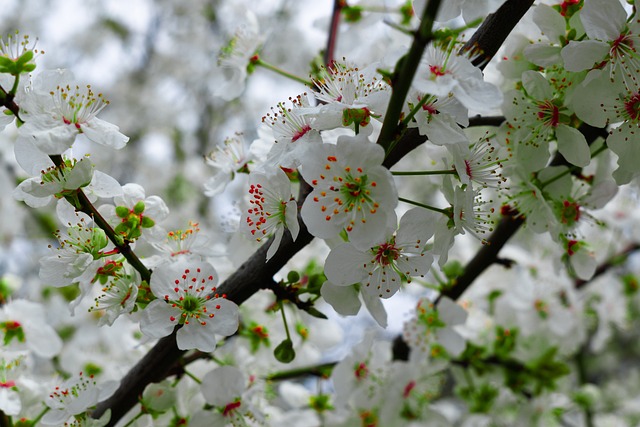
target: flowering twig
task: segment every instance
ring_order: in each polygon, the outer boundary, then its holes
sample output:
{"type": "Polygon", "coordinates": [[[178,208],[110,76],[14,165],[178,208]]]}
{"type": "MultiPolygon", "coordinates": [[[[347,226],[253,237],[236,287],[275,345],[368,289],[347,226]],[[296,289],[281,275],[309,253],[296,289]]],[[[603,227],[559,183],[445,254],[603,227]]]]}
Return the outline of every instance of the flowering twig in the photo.
{"type": "Polygon", "coordinates": [[[384,148],[388,155],[396,144],[399,134],[398,124],[402,111],[403,106],[411,85],[412,81],[421,59],[424,50],[433,37],[432,31],[435,18],[440,2],[439,0],[430,0],[423,14],[420,26],[414,34],[414,39],[408,53],[399,62],[394,74],[391,79],[392,93],[381,131],[377,143],[384,148]]]}
{"type": "Polygon", "coordinates": [[[335,47],[337,43],[337,38],[338,28],[340,20],[341,14],[342,9],[346,4],[345,0],[334,0],[333,8],[330,26],[328,33],[328,38],[324,54],[323,60],[326,67],[330,67],[334,60],[335,47]]]}
{"type": "MultiPolygon", "coordinates": [[[[80,205],[74,207],[92,217],[95,222],[106,234],[118,250],[140,274],[142,280],[149,282],[151,273],[144,265],[133,251],[128,243],[119,236],[91,203],[82,189],[77,189],[77,199],[80,205]]],[[[13,95],[6,92],[1,86],[0,89],[4,94],[3,105],[13,113],[20,122],[25,123],[19,117],[20,108],[13,100],[13,95]]],[[[49,155],[52,161],[59,168],[64,162],[62,155],[49,155]]]]}
{"type": "MultiPolygon", "coordinates": [[[[150,383],[164,378],[184,352],[177,348],[175,333],[162,339],[124,376],[118,389],[110,398],[98,404],[97,408],[91,415],[98,419],[107,409],[111,409],[111,420],[108,425],[113,425],[136,404],[144,388],[150,383]]],[[[301,228],[295,243],[288,232],[285,233],[278,251],[269,262],[265,263],[269,243],[261,247],[225,281],[218,288],[218,292],[227,294],[229,299],[237,304],[241,304],[262,287],[264,282],[275,275],[289,259],[309,243],[313,239],[301,220],[301,228]]],[[[401,140],[384,161],[384,166],[391,167],[412,149],[425,142],[426,138],[419,135],[417,129],[409,129],[402,135],[401,140]]],[[[476,33],[484,34],[485,38],[480,37],[477,41],[479,45],[497,43],[496,50],[504,41],[490,35],[492,27],[484,23],[476,33]]],[[[503,27],[512,29],[523,15],[500,12],[501,8],[495,13],[501,16],[503,27]]],[[[496,247],[500,246],[497,238],[502,235],[507,236],[505,241],[518,229],[512,230],[502,230],[500,226],[492,236],[495,241],[496,247]]],[[[510,0],[506,3],[526,3],[528,8],[533,1],[510,0]]],[[[309,193],[309,187],[305,182],[301,187],[301,192],[309,193]]],[[[392,130],[395,134],[399,113],[394,120],[392,130]]],[[[298,200],[299,206],[306,196],[304,193],[298,200]]],[[[495,259],[495,255],[485,266],[485,269],[495,259]]],[[[400,74],[399,80],[404,80],[405,76],[400,74]]],[[[397,104],[403,104],[404,97],[397,104]]],[[[481,249],[492,247],[488,244],[481,249]]]]}

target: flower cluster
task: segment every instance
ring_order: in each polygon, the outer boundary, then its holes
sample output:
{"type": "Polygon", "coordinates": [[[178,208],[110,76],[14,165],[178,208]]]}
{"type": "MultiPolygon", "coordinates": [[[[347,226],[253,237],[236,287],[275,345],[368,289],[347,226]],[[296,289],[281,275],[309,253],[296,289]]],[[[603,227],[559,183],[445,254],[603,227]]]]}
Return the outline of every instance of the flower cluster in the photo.
{"type": "MultiPolygon", "coordinates": [[[[125,156],[117,152],[130,142],[118,126],[98,118],[110,102],[93,86],[77,82],[70,70],[37,70],[38,51],[28,37],[0,41],[0,126],[22,172],[14,171],[14,158],[7,156],[0,178],[14,198],[38,212],[2,204],[0,286],[0,425],[252,425],[345,426],[630,425],[638,421],[636,351],[640,272],[632,255],[640,249],[636,185],[640,152],[640,22],[636,9],[618,0],[573,0],[532,6],[531,22],[499,45],[527,5],[512,1],[494,11],[492,2],[455,1],[439,2],[336,2],[323,65],[305,53],[310,33],[300,31],[314,10],[289,4],[222,0],[214,8],[182,2],[151,5],[153,19],[133,87],[121,72],[105,90],[128,110],[108,110],[132,139],[125,156]],[[263,114],[261,123],[223,140],[220,133],[263,114]],[[32,242],[42,240],[42,229],[57,239],[42,254],[32,242]],[[214,41],[222,33],[235,35],[223,46],[214,41]],[[357,316],[363,304],[370,315],[357,316]]],[[[96,21],[123,40],[137,40],[130,27],[111,17],[96,21]]]]}

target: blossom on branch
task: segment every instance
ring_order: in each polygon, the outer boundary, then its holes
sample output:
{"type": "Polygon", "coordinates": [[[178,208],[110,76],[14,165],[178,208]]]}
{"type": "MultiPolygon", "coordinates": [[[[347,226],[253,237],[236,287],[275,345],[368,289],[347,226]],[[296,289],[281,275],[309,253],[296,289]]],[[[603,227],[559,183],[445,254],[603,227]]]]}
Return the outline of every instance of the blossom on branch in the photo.
{"type": "Polygon", "coordinates": [[[46,403],[51,410],[46,413],[41,421],[43,425],[60,426],[67,422],[70,418],[74,417],[87,418],[86,410],[98,404],[97,403],[106,399],[114,393],[118,384],[116,381],[109,381],[99,385],[92,375],[85,375],[81,372],[78,377],[72,378],[55,388],[47,398],[46,403]]]}
{"type": "Polygon", "coordinates": [[[256,17],[251,11],[247,11],[245,16],[248,22],[238,28],[234,35],[225,46],[221,48],[218,58],[217,68],[213,72],[213,95],[218,96],[227,101],[233,100],[241,94],[245,87],[247,77],[251,59],[256,53],[265,39],[259,33],[258,23],[256,17]]]}
{"type": "Polygon", "coordinates": [[[341,127],[352,128],[358,133],[363,130],[367,136],[371,133],[372,129],[369,125],[372,118],[380,121],[385,114],[390,95],[390,87],[376,71],[380,64],[372,64],[361,70],[357,66],[344,62],[334,62],[329,69],[325,69],[322,78],[314,82],[319,91],[314,96],[323,103],[315,107],[309,107],[305,113],[314,118],[313,127],[319,130],[327,130],[341,127]]]}
{"type": "Polygon", "coordinates": [[[272,241],[266,255],[267,261],[276,253],[284,233],[285,227],[290,230],[294,242],[299,232],[299,226],[297,216],[297,204],[291,192],[291,185],[288,176],[278,167],[272,175],[253,171],[249,178],[250,183],[249,192],[249,207],[244,221],[240,225],[247,237],[260,243],[264,238],[273,235],[272,241]]]}
{"type": "Polygon", "coordinates": [[[48,154],[60,154],[71,147],[77,135],[82,133],[91,141],[116,149],[122,149],[130,139],[121,133],[118,127],[96,117],[101,110],[108,105],[102,94],[95,94],[90,86],[83,88],[73,83],[74,77],[72,73],[66,70],[49,70],[42,72],[35,77],[32,86],[28,88],[21,105],[21,110],[25,113],[20,116],[26,123],[19,128],[20,137],[34,142],[40,150],[48,154]]]}
{"type": "Polygon", "coordinates": [[[425,246],[427,241],[432,237],[436,218],[439,214],[420,208],[413,208],[402,217],[396,234],[388,237],[366,250],[358,250],[352,243],[344,243],[334,247],[328,256],[325,263],[325,273],[327,277],[334,285],[347,286],[357,283],[362,283],[361,291],[382,298],[389,298],[397,292],[404,281],[411,282],[412,277],[423,277],[429,270],[433,261],[433,256],[426,252],[425,246]]]}
{"type": "Polygon", "coordinates": [[[212,352],[216,347],[216,335],[229,336],[238,329],[238,308],[236,304],[226,299],[225,295],[217,295],[216,288],[219,276],[211,264],[204,262],[184,262],[161,265],[154,270],[150,284],[151,290],[158,299],[151,302],[143,311],[140,327],[143,333],[152,338],[161,338],[170,334],[177,325],[181,326],[177,333],[177,344],[180,349],[197,349],[204,352],[212,352]]]}
{"type": "Polygon", "coordinates": [[[305,93],[289,99],[292,105],[290,108],[283,103],[278,104],[277,110],[272,108],[272,113],[268,113],[262,118],[262,122],[271,126],[275,142],[268,155],[263,167],[270,167],[279,166],[292,169],[297,168],[302,162],[305,157],[308,147],[312,144],[322,143],[320,132],[312,127],[313,118],[303,112],[311,108],[308,95],[305,93]]]}
{"type": "Polygon", "coordinates": [[[499,107],[502,100],[502,95],[498,88],[484,80],[481,70],[473,65],[469,59],[453,52],[455,45],[444,50],[430,44],[424,53],[412,84],[415,89],[425,94],[429,94],[444,99],[452,93],[455,98],[467,108],[476,111],[487,111],[499,107]]]}
{"type": "Polygon", "coordinates": [[[234,178],[237,173],[248,173],[248,165],[252,160],[251,154],[245,152],[244,141],[242,134],[236,134],[236,136],[225,139],[224,143],[220,145],[215,149],[205,156],[205,162],[216,169],[216,173],[204,183],[205,195],[212,197],[223,192],[226,187],[234,178]]]}
{"type": "Polygon", "coordinates": [[[302,217],[312,235],[325,239],[336,237],[344,228],[352,244],[361,249],[368,249],[387,235],[386,230],[395,228],[396,217],[393,210],[397,203],[397,194],[391,173],[382,165],[385,150],[379,145],[363,142],[339,140],[337,144],[320,144],[312,146],[309,151],[310,160],[305,163],[300,171],[305,180],[315,189],[306,199],[301,210],[302,217]]]}

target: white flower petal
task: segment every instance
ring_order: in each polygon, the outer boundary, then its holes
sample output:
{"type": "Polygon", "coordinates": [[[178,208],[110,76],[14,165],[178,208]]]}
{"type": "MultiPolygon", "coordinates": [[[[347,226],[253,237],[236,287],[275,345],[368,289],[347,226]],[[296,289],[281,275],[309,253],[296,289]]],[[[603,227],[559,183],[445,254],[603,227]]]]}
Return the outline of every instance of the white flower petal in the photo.
{"type": "Polygon", "coordinates": [[[556,129],[556,133],[558,148],[559,151],[568,162],[576,166],[583,167],[587,166],[590,162],[591,159],[589,146],[583,134],[576,129],[560,123],[556,129]]]}

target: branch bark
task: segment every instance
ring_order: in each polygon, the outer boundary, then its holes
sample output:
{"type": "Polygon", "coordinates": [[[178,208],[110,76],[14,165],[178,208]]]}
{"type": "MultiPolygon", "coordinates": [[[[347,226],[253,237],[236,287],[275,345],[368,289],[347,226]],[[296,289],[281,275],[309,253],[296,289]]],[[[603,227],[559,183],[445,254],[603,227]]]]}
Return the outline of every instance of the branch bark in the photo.
{"type": "MultiPolygon", "coordinates": [[[[136,404],[145,387],[150,383],[162,379],[184,353],[177,349],[175,333],[160,340],[122,379],[120,386],[113,396],[98,405],[92,416],[98,419],[106,410],[111,409],[111,420],[107,426],[112,426],[136,404]]],[[[290,235],[286,233],[276,254],[268,263],[264,262],[269,243],[261,247],[233,274],[219,286],[218,292],[227,294],[228,299],[238,304],[242,303],[261,288],[299,251],[313,239],[301,220],[301,229],[297,239],[294,243],[290,235]]],[[[482,68],[501,46],[507,36],[531,5],[534,0],[507,0],[496,12],[488,17],[465,46],[473,46],[473,51],[481,53],[483,60],[478,65],[482,68]]],[[[425,138],[414,129],[409,129],[386,159],[383,165],[390,167],[406,154],[424,142],[425,138]]],[[[512,225],[499,226],[489,239],[496,242],[492,249],[481,248],[494,257],[505,242],[518,229],[512,225]]],[[[299,203],[303,202],[304,197],[299,197],[299,203]]],[[[303,192],[309,191],[303,185],[303,192]]],[[[460,286],[460,292],[466,287],[460,286]]],[[[469,280],[476,278],[470,275],[469,280]]],[[[481,265],[476,270],[481,270],[481,265]]]]}

